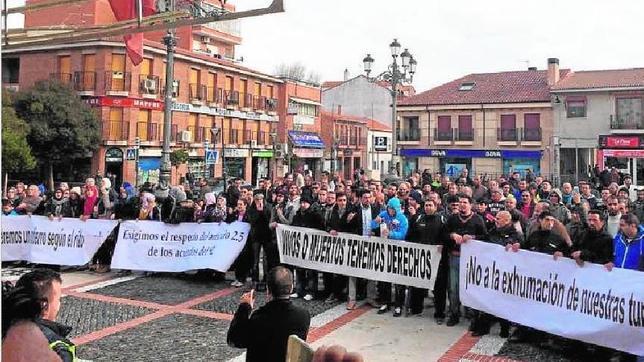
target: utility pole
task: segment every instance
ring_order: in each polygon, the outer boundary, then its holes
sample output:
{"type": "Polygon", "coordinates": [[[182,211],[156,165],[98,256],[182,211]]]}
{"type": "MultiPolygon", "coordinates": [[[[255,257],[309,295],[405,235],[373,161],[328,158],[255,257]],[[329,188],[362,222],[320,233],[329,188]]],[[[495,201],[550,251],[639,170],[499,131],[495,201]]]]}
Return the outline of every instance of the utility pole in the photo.
{"type": "MultiPolygon", "coordinates": [[[[160,188],[165,190],[169,189],[171,181],[170,145],[171,139],[172,117],[174,82],[174,73],[173,69],[174,63],[174,50],[177,43],[174,28],[169,28],[166,35],[163,39],[166,49],[166,69],[165,82],[164,113],[163,145],[160,172],[160,188]]],[[[175,11],[175,0],[169,0],[170,11],[175,11]]]]}

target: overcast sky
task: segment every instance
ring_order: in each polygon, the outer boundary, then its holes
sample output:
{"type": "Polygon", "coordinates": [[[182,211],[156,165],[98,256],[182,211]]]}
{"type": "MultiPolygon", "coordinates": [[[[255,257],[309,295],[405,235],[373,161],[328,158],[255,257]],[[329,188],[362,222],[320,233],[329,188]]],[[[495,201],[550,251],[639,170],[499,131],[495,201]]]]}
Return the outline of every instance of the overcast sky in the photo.
{"type": "MultiPolygon", "coordinates": [[[[527,69],[527,64],[545,69],[547,57],[559,57],[561,67],[579,70],[644,67],[644,27],[641,22],[644,11],[644,0],[614,0],[610,1],[588,0],[541,0],[537,1],[517,0],[391,0],[284,0],[286,9],[285,13],[244,20],[242,24],[243,45],[238,48],[237,55],[243,56],[245,65],[271,74],[277,64],[299,62],[320,74],[322,80],[341,80],[346,67],[353,77],[362,71],[362,60],[368,52],[375,58],[374,73],[385,69],[391,58],[388,46],[395,36],[418,60],[417,74],[413,82],[417,90],[421,91],[473,72],[490,72],[527,69]]],[[[271,0],[227,0],[237,5],[237,11],[267,6],[271,0]]],[[[8,0],[11,4],[22,0],[8,0]]]]}

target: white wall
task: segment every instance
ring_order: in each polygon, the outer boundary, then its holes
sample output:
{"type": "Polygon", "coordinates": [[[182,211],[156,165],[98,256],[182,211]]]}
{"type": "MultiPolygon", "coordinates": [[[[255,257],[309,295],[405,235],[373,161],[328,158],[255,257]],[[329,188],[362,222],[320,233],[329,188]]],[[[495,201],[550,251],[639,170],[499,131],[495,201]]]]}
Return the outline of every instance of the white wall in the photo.
{"type": "Polygon", "coordinates": [[[386,124],[391,124],[392,113],[391,104],[391,94],[389,90],[379,85],[370,82],[363,76],[359,76],[337,86],[322,91],[322,99],[323,109],[330,112],[337,113],[340,104],[342,114],[366,117],[378,120],[386,124]]]}

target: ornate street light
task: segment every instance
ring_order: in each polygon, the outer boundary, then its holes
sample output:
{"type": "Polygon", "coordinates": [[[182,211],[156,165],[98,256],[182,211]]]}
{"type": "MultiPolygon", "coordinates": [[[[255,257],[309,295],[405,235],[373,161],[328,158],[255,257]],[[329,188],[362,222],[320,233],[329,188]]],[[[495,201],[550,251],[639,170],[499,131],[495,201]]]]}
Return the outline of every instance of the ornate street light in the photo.
{"type": "Polygon", "coordinates": [[[416,70],[417,62],[407,48],[401,53],[401,45],[395,38],[390,45],[392,57],[392,61],[387,70],[372,78],[369,77],[374,61],[369,53],[363,60],[364,68],[367,79],[373,82],[379,82],[383,81],[389,83],[392,99],[392,163],[395,170],[400,176],[399,153],[397,143],[397,134],[398,130],[396,104],[398,94],[397,87],[411,83],[416,70]],[[400,57],[400,64],[397,62],[400,57]]]}

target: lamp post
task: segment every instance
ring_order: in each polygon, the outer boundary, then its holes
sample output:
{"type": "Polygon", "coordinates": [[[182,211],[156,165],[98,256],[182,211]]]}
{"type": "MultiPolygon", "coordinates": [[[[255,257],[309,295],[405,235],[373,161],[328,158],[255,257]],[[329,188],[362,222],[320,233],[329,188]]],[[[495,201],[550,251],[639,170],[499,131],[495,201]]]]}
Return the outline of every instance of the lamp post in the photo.
{"type": "Polygon", "coordinates": [[[398,138],[397,134],[398,130],[397,123],[397,109],[396,105],[397,99],[397,86],[412,83],[416,68],[417,62],[413,57],[411,53],[406,49],[401,53],[401,45],[395,38],[390,45],[392,61],[387,70],[372,78],[369,77],[374,61],[369,53],[363,60],[364,69],[367,79],[373,82],[384,81],[389,84],[392,98],[392,159],[393,167],[398,175],[400,175],[399,164],[399,154],[397,142],[398,138]]]}
{"type": "Polygon", "coordinates": [[[209,144],[209,140],[207,139],[205,139],[203,143],[204,145],[204,168],[203,175],[206,180],[209,178],[209,166],[207,157],[208,157],[209,144]]]}
{"type": "Polygon", "coordinates": [[[272,150],[273,152],[273,156],[271,159],[272,164],[273,164],[271,168],[271,177],[272,185],[275,181],[275,177],[277,165],[277,161],[275,155],[276,151],[276,147],[277,133],[272,131],[269,135],[271,139],[272,150]]]}
{"type": "MultiPolygon", "coordinates": [[[[174,51],[177,41],[174,28],[169,28],[163,41],[166,46],[166,63],[164,107],[163,130],[163,137],[162,160],[160,170],[160,175],[159,182],[162,189],[168,190],[171,182],[171,173],[170,150],[171,135],[172,113],[174,82],[174,51]]],[[[169,11],[175,11],[175,0],[169,0],[169,11]]]]}

